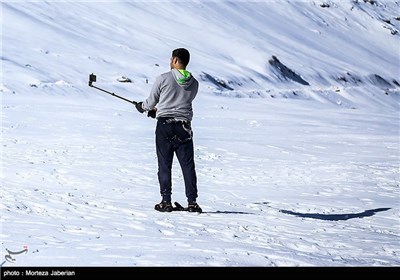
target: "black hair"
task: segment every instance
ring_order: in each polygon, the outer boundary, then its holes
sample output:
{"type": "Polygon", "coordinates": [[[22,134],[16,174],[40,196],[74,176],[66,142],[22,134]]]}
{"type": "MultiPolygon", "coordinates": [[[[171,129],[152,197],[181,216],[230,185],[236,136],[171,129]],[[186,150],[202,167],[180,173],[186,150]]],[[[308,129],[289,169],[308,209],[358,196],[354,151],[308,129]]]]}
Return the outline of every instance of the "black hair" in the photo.
{"type": "Polygon", "coordinates": [[[176,57],[182,65],[186,67],[188,64],[190,60],[190,54],[188,50],[184,48],[179,48],[172,51],[172,57],[176,57]]]}

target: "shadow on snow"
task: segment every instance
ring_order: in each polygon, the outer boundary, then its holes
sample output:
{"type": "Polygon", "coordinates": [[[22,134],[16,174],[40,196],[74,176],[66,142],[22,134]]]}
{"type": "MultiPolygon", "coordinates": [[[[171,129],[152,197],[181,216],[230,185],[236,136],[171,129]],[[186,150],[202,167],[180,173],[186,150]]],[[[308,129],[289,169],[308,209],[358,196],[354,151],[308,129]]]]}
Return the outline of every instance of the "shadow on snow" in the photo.
{"type": "Polygon", "coordinates": [[[239,211],[222,211],[216,210],[218,211],[211,211],[203,212],[201,213],[216,214],[254,214],[254,213],[239,211]]]}
{"type": "Polygon", "coordinates": [[[378,212],[386,211],[392,208],[378,208],[376,209],[366,210],[366,211],[358,213],[342,214],[331,214],[309,213],[302,213],[286,210],[278,210],[283,213],[296,216],[305,218],[320,219],[318,220],[336,221],[347,220],[355,218],[360,218],[369,217],[374,215],[378,212]]]}

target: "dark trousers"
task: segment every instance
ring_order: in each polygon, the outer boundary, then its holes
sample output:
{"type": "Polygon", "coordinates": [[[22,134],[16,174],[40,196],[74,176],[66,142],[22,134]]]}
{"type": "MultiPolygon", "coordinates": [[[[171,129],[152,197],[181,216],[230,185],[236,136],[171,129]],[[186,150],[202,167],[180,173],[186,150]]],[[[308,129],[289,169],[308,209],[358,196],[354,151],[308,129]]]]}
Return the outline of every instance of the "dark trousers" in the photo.
{"type": "Polygon", "coordinates": [[[156,133],[156,149],[158,161],[158,176],[160,188],[160,191],[163,201],[171,201],[172,187],[172,183],[171,179],[173,158],[175,153],[179,162],[183,175],[185,186],[185,192],[188,202],[195,202],[198,195],[197,192],[197,180],[194,161],[193,134],[191,128],[190,122],[179,121],[169,118],[160,117],[157,122],[156,133]]]}

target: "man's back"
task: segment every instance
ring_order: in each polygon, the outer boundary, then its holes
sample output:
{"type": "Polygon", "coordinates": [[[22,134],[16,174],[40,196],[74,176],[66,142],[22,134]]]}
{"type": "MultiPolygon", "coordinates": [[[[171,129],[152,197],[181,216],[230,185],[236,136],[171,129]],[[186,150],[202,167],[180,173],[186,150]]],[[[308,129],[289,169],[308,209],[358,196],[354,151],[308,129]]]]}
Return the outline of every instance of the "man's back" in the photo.
{"type": "Polygon", "coordinates": [[[184,120],[191,121],[193,117],[193,113],[192,102],[196,96],[198,91],[199,83],[188,71],[184,70],[181,71],[173,68],[171,71],[164,73],[157,77],[149,96],[144,103],[144,107],[150,110],[154,108],[157,103],[157,118],[162,117],[171,117],[184,120]]]}

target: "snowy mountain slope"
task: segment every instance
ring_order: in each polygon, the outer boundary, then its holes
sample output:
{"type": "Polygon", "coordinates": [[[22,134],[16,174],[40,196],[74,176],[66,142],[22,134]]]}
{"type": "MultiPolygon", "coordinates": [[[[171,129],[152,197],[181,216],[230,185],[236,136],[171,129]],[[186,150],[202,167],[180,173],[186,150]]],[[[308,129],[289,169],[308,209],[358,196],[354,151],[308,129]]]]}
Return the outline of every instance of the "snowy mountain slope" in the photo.
{"type": "MultiPolygon", "coordinates": [[[[2,259],[2,266],[338,266],[398,266],[400,253],[399,92],[399,1],[338,1],[166,1],[104,2],[90,1],[2,2],[1,139],[1,228],[2,256],[27,248],[29,252],[2,259]],[[194,104],[195,116],[193,121],[200,204],[205,212],[201,215],[186,213],[157,213],[152,207],[159,201],[154,144],[154,120],[138,114],[133,106],[88,86],[88,74],[97,73],[97,86],[138,101],[146,97],[156,76],[167,71],[171,50],[177,47],[186,47],[193,53],[189,68],[200,81],[201,89],[194,104]],[[123,77],[130,78],[131,83],[118,82],[123,77]]],[[[173,199],[184,204],[183,184],[179,164],[173,163],[173,199]]]]}
{"type": "MultiPolygon", "coordinates": [[[[369,85],[374,85],[373,93],[365,92],[368,96],[379,94],[379,99],[389,104],[398,103],[399,75],[399,33],[393,34],[399,30],[398,3],[394,1],[376,2],[372,4],[361,1],[331,1],[327,8],[323,1],[292,1],[238,2],[218,1],[172,3],[167,1],[159,3],[128,2],[79,3],[34,3],[3,3],[3,42],[10,42],[3,46],[2,62],[5,69],[3,83],[4,90],[26,93],[28,86],[45,88],[58,85],[71,93],[70,86],[77,92],[84,92],[87,73],[94,72],[98,74],[101,82],[111,83],[121,76],[128,76],[134,81],[143,83],[146,78],[151,80],[168,58],[170,50],[178,46],[185,46],[191,49],[193,55],[192,72],[204,78],[204,87],[209,86],[208,91],[228,91],[215,84],[215,80],[228,84],[235,92],[224,92],[229,95],[236,95],[238,91],[253,95],[269,96],[268,90],[278,93],[282,90],[297,90],[306,96],[314,99],[314,95],[332,94],[337,89],[342,99],[347,100],[345,96],[353,92],[353,86],[368,92],[369,85]],[[273,56],[307,82],[310,86],[304,86],[286,77],[268,63],[273,56]],[[19,77],[13,77],[15,72],[19,72],[19,77]]],[[[140,91],[139,87],[128,91],[140,91]]]]}

